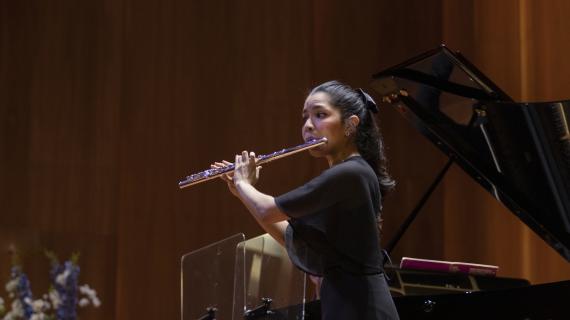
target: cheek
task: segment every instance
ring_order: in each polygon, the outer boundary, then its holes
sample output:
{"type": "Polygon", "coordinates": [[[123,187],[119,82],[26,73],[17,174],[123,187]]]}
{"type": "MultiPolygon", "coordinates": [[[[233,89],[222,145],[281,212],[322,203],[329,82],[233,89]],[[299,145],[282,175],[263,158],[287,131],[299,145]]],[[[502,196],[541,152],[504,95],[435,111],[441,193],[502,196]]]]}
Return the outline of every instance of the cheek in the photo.
{"type": "Polygon", "coordinates": [[[335,122],[329,122],[324,126],[329,133],[330,134],[336,136],[343,135],[344,133],[343,127],[338,122],[334,121],[335,122]]]}
{"type": "Polygon", "coordinates": [[[319,128],[317,129],[322,130],[330,131],[331,127],[331,122],[327,120],[329,119],[320,120],[322,119],[318,119],[314,122],[315,128],[319,128]]]}

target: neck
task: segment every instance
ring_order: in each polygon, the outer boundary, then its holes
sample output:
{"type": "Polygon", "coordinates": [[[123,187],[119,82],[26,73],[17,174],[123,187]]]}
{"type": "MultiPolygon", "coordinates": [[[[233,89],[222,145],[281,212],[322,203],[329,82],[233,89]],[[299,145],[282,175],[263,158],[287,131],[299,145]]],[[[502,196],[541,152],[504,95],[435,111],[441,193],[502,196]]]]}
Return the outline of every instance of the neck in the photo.
{"type": "Polygon", "coordinates": [[[332,155],[330,155],[326,157],[329,164],[329,168],[353,156],[356,156],[361,155],[355,147],[352,148],[348,148],[336,154],[332,155]]]}

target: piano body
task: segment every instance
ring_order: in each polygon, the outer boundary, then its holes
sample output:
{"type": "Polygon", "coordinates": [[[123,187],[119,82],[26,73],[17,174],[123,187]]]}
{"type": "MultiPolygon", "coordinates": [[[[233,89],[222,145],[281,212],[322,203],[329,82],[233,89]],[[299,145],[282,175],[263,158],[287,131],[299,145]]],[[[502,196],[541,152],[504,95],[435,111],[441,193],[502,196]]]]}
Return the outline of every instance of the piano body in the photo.
{"type": "MultiPolygon", "coordinates": [[[[460,54],[441,46],[374,75],[371,86],[381,97],[382,103],[393,106],[450,159],[448,164],[456,163],[478,183],[511,211],[563,257],[570,262],[570,101],[535,103],[516,103],[460,54]]],[[[465,289],[463,293],[445,294],[435,291],[412,295],[394,297],[402,319],[483,319],[487,318],[508,319],[569,319],[570,313],[564,302],[570,295],[570,281],[538,285],[528,285],[519,281],[510,282],[497,278],[495,285],[481,286],[475,290],[465,289]]],[[[454,275],[423,274],[418,281],[438,282],[443,288],[454,285],[454,275]]],[[[487,284],[491,284],[494,278],[480,278],[487,284]]],[[[388,273],[405,271],[388,269],[388,273]]]]}

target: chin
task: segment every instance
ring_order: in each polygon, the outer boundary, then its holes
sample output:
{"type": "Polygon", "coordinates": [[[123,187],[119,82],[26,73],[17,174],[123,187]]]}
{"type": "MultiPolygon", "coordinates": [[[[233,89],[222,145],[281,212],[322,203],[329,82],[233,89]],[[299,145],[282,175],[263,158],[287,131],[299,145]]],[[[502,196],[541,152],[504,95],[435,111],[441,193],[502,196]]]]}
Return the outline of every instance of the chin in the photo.
{"type": "Polygon", "coordinates": [[[317,158],[323,157],[325,156],[322,150],[315,150],[320,148],[318,147],[313,149],[308,150],[309,154],[314,157],[317,158]]]}

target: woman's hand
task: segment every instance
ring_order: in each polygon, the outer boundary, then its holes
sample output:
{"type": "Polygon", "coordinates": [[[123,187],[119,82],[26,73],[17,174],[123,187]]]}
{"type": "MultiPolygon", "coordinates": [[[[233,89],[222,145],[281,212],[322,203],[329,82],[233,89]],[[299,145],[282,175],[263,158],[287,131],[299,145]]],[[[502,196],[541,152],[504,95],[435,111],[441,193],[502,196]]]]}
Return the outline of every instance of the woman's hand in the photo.
{"type": "MultiPolygon", "coordinates": [[[[233,172],[232,172],[224,174],[219,177],[226,182],[229,190],[234,196],[239,197],[239,195],[233,181],[233,172]]],[[[225,160],[221,161],[223,162],[216,162],[210,166],[213,169],[228,167],[226,166],[231,165],[231,163],[225,160]]]]}
{"type": "Polygon", "coordinates": [[[261,167],[256,165],[256,157],[254,152],[247,153],[247,151],[243,151],[241,155],[236,155],[234,164],[235,168],[233,178],[234,186],[241,182],[247,183],[252,185],[252,186],[256,184],[258,180],[261,167]]]}
{"type": "MultiPolygon", "coordinates": [[[[256,161],[255,159],[255,155],[252,151],[249,156],[249,158],[246,151],[245,151],[240,155],[236,155],[235,169],[234,172],[227,173],[220,176],[220,178],[226,182],[229,190],[235,196],[239,198],[239,194],[236,188],[235,182],[239,180],[240,181],[245,181],[253,185],[255,185],[259,177],[261,166],[255,166],[256,161]],[[235,180],[235,174],[238,170],[238,157],[239,159],[239,176],[238,180],[235,180]],[[253,175],[250,169],[253,165],[253,175]],[[242,161],[245,155],[246,162],[242,161]]],[[[216,162],[210,166],[213,169],[223,168],[233,164],[225,160],[221,162],[216,162]]]]}

